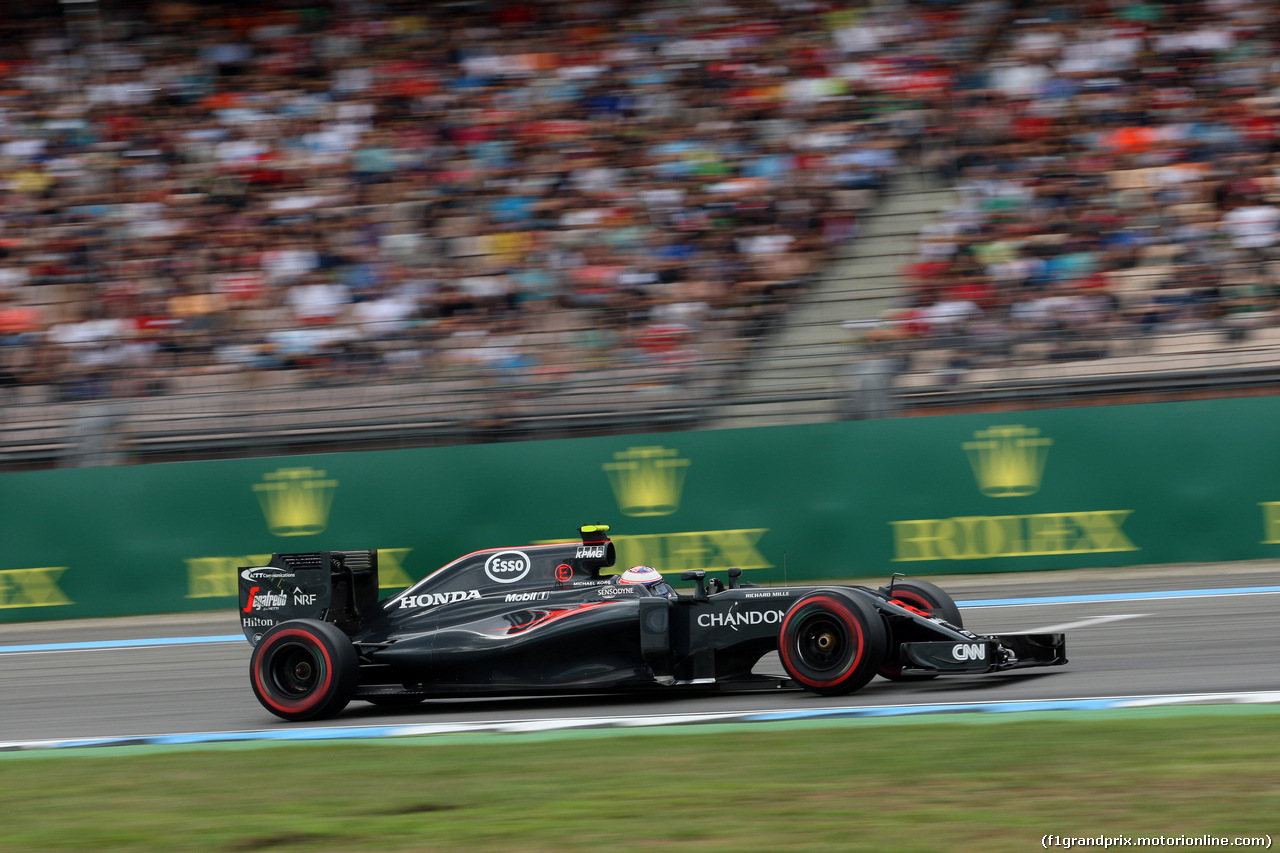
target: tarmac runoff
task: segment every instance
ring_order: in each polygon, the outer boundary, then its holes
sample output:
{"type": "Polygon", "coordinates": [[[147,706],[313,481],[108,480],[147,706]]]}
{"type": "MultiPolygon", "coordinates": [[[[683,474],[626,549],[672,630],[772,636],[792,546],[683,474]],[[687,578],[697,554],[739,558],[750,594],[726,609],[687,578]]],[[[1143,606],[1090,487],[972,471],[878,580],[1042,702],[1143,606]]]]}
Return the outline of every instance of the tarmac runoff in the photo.
{"type": "Polygon", "coordinates": [[[508,736],[529,742],[643,734],[716,734],[762,728],[769,730],[822,727],[896,725],[931,722],[976,723],[1030,720],[1164,717],[1194,715],[1266,714],[1280,716],[1280,691],[1019,701],[1007,702],[932,704],[714,713],[651,715],[382,726],[306,727],[266,730],[0,742],[0,760],[49,753],[122,755],[178,749],[238,748],[303,743],[392,739],[422,745],[455,745],[492,741],[508,736]]]}
{"type": "MultiPolygon", "coordinates": [[[[1280,594],[1280,586],[1249,586],[1222,588],[1190,589],[1031,597],[979,599],[956,601],[958,608],[990,608],[1085,603],[1118,603],[1170,599],[1273,594],[1280,594]]],[[[15,644],[0,646],[0,654],[6,654],[156,647],[162,646],[245,642],[242,634],[69,642],[65,643],[15,644]]]]}
{"type": "MultiPolygon", "coordinates": [[[[396,739],[396,743],[455,744],[506,738],[539,739],[597,738],[629,734],[675,734],[818,727],[875,726],[932,723],[994,723],[1028,719],[1134,717],[1179,715],[1280,714],[1280,691],[1252,691],[1035,699],[1011,701],[870,705],[829,708],[726,711],[695,713],[349,726],[297,726],[252,730],[0,741],[0,759],[42,755],[107,754],[114,755],[170,749],[255,748],[277,744],[355,740],[396,739]]],[[[1123,603],[1167,599],[1280,594],[1280,586],[1241,586],[1237,587],[966,600],[957,602],[961,608],[1011,607],[1089,602],[1123,603]]],[[[0,646],[0,654],[49,654],[193,644],[245,642],[241,634],[29,644],[0,646]]],[[[1138,617],[1140,613],[1086,618],[1074,625],[1138,617]]],[[[1050,626],[1061,631],[1074,623],[1050,626]]]]}

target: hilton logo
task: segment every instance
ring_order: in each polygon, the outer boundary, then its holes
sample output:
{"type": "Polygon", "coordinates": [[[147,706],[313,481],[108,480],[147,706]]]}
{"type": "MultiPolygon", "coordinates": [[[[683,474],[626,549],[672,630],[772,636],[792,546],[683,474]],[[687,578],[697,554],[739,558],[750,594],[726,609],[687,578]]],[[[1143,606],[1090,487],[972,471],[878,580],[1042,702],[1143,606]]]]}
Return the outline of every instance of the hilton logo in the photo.
{"type": "Polygon", "coordinates": [[[1039,490],[1048,451],[1053,439],[1039,437],[1039,430],[1018,425],[1004,425],[974,432],[975,440],[962,444],[967,453],[981,492],[990,497],[1018,497],[1031,495],[1039,490]]]}
{"type": "Polygon", "coordinates": [[[264,482],[253,485],[271,533],[278,536],[316,535],[326,529],[334,490],[338,484],[337,480],[325,479],[325,472],[307,467],[279,469],[264,476],[264,482]]]}
{"type": "Polygon", "coordinates": [[[691,460],[677,458],[678,451],[661,447],[630,447],[627,451],[615,453],[613,462],[604,464],[603,468],[608,476],[620,509],[625,515],[634,517],[663,516],[675,513],[679,506],[686,472],[691,460]]]}

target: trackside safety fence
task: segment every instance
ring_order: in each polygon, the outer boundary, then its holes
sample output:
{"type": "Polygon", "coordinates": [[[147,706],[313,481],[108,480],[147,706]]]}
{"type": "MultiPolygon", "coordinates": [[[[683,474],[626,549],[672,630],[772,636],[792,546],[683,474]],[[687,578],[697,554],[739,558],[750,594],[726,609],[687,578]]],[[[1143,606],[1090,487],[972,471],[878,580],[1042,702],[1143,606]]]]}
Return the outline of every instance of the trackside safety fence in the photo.
{"type": "Polygon", "coordinates": [[[384,589],[401,588],[452,558],[478,549],[572,538],[581,523],[610,523],[622,564],[648,563],[666,572],[740,566],[756,581],[1043,569],[1256,559],[1280,555],[1280,398],[1254,398],[936,417],[368,452],[9,473],[0,477],[0,621],[107,616],[235,607],[237,567],[264,562],[272,552],[378,548],[384,589]]]}

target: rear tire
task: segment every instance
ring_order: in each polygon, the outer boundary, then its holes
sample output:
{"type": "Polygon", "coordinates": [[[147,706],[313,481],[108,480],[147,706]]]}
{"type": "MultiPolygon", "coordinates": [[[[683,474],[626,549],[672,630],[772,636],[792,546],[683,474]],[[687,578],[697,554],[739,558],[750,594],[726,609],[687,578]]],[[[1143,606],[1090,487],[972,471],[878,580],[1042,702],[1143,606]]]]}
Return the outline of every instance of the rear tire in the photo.
{"type": "Polygon", "coordinates": [[[307,619],[281,622],[266,632],[255,647],[250,661],[251,683],[255,694],[262,705],[275,715],[290,721],[318,720],[333,717],[351,701],[359,680],[359,665],[355,648],[342,630],[330,623],[307,619]]]}
{"type": "Polygon", "coordinates": [[[825,695],[841,695],[857,690],[872,679],[885,656],[887,633],[884,623],[871,605],[856,596],[835,590],[819,590],[800,598],[786,613],[779,632],[779,655],[789,676],[808,691],[825,695]]]}
{"type": "MultiPolygon", "coordinates": [[[[890,597],[890,601],[896,601],[941,619],[959,628],[963,627],[961,613],[951,596],[935,584],[923,580],[901,579],[894,582],[892,587],[883,587],[878,591],[890,597]]],[[[937,673],[917,674],[902,674],[902,661],[886,662],[879,669],[880,676],[893,681],[917,681],[935,678],[937,673]]]]}

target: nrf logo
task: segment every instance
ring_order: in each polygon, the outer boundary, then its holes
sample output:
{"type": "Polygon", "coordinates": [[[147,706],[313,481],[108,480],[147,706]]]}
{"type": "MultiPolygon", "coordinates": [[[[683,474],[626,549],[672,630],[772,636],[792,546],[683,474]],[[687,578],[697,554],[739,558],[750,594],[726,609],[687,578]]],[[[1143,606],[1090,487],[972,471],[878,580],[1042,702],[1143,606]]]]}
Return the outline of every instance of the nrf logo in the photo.
{"type": "Polygon", "coordinates": [[[523,551],[508,550],[495,553],[489,557],[485,564],[485,574],[494,582],[506,584],[517,582],[525,577],[531,569],[531,560],[523,551]]]}

